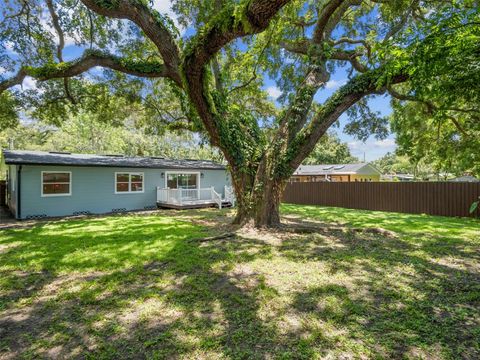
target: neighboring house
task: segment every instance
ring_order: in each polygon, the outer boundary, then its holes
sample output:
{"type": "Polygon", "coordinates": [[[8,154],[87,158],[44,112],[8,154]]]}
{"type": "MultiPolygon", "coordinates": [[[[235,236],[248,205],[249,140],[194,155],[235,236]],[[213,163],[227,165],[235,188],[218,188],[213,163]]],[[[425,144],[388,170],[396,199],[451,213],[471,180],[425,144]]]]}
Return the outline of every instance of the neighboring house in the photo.
{"type": "Polygon", "coordinates": [[[386,174],[388,175],[383,175],[381,176],[381,180],[386,181],[391,181],[410,182],[415,181],[415,179],[414,175],[408,174],[386,174]]]}
{"type": "Polygon", "coordinates": [[[64,216],[81,214],[119,212],[133,210],[157,208],[157,206],[176,208],[230,205],[234,200],[230,185],[230,178],[224,165],[205,160],[175,160],[156,157],[129,157],[117,155],[96,155],[30,151],[4,150],[2,162],[7,165],[7,204],[16,218],[21,219],[51,216],[64,216]]]}
{"type": "Polygon", "coordinates": [[[480,179],[473,176],[467,175],[463,175],[465,176],[461,176],[449,179],[448,181],[453,182],[480,182],[480,179]]]}
{"type": "Polygon", "coordinates": [[[378,181],[380,180],[381,172],[372,165],[368,163],[358,163],[356,164],[319,165],[301,165],[294,173],[290,179],[291,182],[321,182],[325,181],[338,182],[365,182],[378,181]]]}

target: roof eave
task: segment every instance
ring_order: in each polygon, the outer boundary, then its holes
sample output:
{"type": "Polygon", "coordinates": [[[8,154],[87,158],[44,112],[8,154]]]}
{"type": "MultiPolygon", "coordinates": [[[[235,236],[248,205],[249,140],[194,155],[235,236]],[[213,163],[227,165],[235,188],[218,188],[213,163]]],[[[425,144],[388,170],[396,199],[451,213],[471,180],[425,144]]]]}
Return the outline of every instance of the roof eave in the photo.
{"type": "Polygon", "coordinates": [[[57,166],[80,167],[103,167],[122,168],[126,168],[165,169],[193,169],[216,170],[225,170],[226,166],[221,165],[215,166],[184,166],[160,165],[156,166],[134,165],[108,164],[79,164],[57,163],[47,163],[37,162],[19,161],[11,160],[9,161],[5,161],[5,165],[21,165],[44,166],[57,166]]]}

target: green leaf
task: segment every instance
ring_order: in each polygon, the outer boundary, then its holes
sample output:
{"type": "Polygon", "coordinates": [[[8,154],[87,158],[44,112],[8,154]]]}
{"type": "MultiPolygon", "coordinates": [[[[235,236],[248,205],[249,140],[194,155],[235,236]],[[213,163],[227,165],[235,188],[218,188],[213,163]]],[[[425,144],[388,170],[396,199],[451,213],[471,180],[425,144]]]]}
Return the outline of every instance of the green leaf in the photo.
{"type": "Polygon", "coordinates": [[[480,203],[480,201],[477,201],[473,202],[471,206],[469,212],[470,210],[470,214],[473,214],[478,207],[480,203]]]}

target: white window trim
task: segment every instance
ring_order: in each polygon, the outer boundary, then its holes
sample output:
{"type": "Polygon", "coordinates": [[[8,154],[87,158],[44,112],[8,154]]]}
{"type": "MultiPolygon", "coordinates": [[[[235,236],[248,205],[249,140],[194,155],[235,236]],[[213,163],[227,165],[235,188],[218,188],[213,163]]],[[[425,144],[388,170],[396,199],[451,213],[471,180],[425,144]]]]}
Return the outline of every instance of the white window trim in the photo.
{"type": "Polygon", "coordinates": [[[185,174],[193,174],[197,175],[198,185],[197,184],[197,189],[200,190],[201,188],[201,172],[197,171],[168,171],[166,172],[165,173],[165,184],[164,188],[169,188],[167,187],[168,181],[168,175],[171,174],[178,174],[176,175],[185,174]]]}
{"type": "Polygon", "coordinates": [[[119,171],[120,172],[115,172],[114,179],[114,193],[119,195],[124,194],[139,194],[144,193],[145,189],[145,177],[143,172],[139,172],[119,171]],[[128,174],[129,176],[128,187],[128,191],[117,191],[117,174],[128,174]],[[131,182],[132,184],[131,177],[133,175],[141,175],[142,177],[142,191],[131,191],[131,182]]]}
{"type": "MultiPolygon", "coordinates": [[[[54,197],[71,196],[72,194],[72,183],[73,181],[72,176],[72,172],[70,171],[41,171],[41,197],[54,197]],[[44,184],[43,180],[45,172],[46,173],[68,173],[70,181],[69,182],[69,191],[68,193],[54,194],[44,194],[43,189],[44,184]]],[[[59,182],[61,184],[65,184],[67,183],[59,182]]],[[[50,184],[56,184],[54,183],[47,183],[50,184]]]]}

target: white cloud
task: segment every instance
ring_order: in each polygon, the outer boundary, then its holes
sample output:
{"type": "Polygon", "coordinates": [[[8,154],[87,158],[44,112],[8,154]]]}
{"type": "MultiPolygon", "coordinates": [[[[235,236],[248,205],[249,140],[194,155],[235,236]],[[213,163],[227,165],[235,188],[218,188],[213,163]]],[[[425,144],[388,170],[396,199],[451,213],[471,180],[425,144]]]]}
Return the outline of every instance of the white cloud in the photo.
{"type": "Polygon", "coordinates": [[[395,140],[393,139],[385,139],[383,140],[379,140],[375,141],[374,146],[377,147],[382,148],[386,148],[395,147],[396,145],[395,140]]]}
{"type": "Polygon", "coordinates": [[[379,140],[369,139],[365,142],[359,141],[351,141],[347,143],[352,155],[362,159],[365,154],[366,160],[369,161],[379,158],[388,152],[393,152],[396,147],[395,139],[391,138],[387,138],[389,139],[379,140]]]}
{"type": "Polygon", "coordinates": [[[167,15],[173,20],[181,35],[183,34],[186,29],[179,25],[178,18],[177,14],[172,10],[172,1],[170,0],[154,0],[153,3],[153,8],[162,14],[166,14],[167,15]]]}
{"type": "MultiPolygon", "coordinates": [[[[55,42],[58,44],[58,34],[53,26],[51,18],[49,12],[45,11],[40,19],[40,22],[41,26],[45,28],[52,36],[55,42]]],[[[75,44],[75,40],[71,37],[68,34],[64,33],[64,42],[65,42],[64,46],[66,47],[75,44]]]]}
{"type": "Polygon", "coordinates": [[[169,15],[174,14],[172,10],[172,2],[169,0],[156,0],[154,1],[153,2],[153,7],[158,11],[162,13],[165,13],[169,15]]]}
{"type": "Polygon", "coordinates": [[[28,76],[22,81],[24,82],[20,85],[23,91],[24,90],[33,90],[40,94],[44,93],[45,90],[36,86],[38,82],[33,78],[28,76]]]}
{"type": "Polygon", "coordinates": [[[31,77],[26,77],[23,82],[22,85],[23,89],[28,90],[37,88],[36,87],[36,80],[35,80],[31,77]]]}
{"type": "Polygon", "coordinates": [[[344,80],[330,80],[325,84],[325,88],[328,89],[334,90],[337,89],[346,84],[347,80],[343,79],[344,80]]]}
{"type": "Polygon", "coordinates": [[[275,86],[270,86],[266,88],[266,90],[270,97],[274,99],[275,100],[282,94],[281,90],[277,87],[275,86]]]}
{"type": "Polygon", "coordinates": [[[386,148],[395,148],[396,146],[395,139],[387,138],[389,139],[380,140],[376,140],[370,139],[365,142],[359,141],[354,141],[348,142],[348,145],[352,151],[362,151],[381,148],[383,149],[386,148]]]}
{"type": "Polygon", "coordinates": [[[5,41],[4,43],[3,41],[3,46],[7,51],[9,53],[13,55],[17,55],[17,53],[14,49],[14,43],[11,41],[5,41]]]}
{"type": "Polygon", "coordinates": [[[347,143],[350,149],[350,150],[354,151],[355,150],[359,150],[363,147],[361,146],[366,144],[360,141],[352,141],[347,143]]]}

